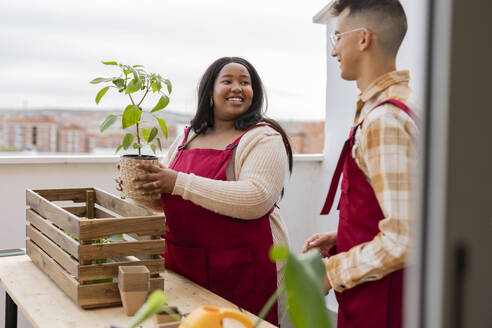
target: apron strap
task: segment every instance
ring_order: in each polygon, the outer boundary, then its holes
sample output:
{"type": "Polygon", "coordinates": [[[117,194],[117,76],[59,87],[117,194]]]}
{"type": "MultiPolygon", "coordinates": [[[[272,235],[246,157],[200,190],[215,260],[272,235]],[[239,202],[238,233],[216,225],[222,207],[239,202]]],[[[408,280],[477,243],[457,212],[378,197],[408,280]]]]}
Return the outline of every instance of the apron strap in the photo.
{"type": "Polygon", "coordinates": [[[181,144],[178,148],[178,150],[181,150],[185,148],[191,127],[190,126],[186,126],[184,130],[184,136],[183,140],[181,144]]]}
{"type": "Polygon", "coordinates": [[[332,207],[338,185],[345,161],[348,153],[351,148],[351,143],[352,137],[349,137],[344,144],[334,172],[330,186],[324,205],[320,214],[325,215],[329,214],[332,207]]]}
{"type": "MultiPolygon", "coordinates": [[[[343,147],[334,172],[330,186],[324,205],[320,214],[325,215],[329,214],[330,210],[331,210],[336,193],[343,168],[346,158],[352,148],[353,144],[352,142],[355,136],[355,134],[358,128],[362,123],[362,121],[352,128],[349,137],[345,142],[343,147]]],[[[369,112],[375,109],[384,104],[389,103],[394,105],[402,110],[410,116],[414,122],[418,123],[418,119],[415,114],[411,111],[409,107],[402,102],[396,99],[387,99],[378,104],[372,108],[369,112]]]]}

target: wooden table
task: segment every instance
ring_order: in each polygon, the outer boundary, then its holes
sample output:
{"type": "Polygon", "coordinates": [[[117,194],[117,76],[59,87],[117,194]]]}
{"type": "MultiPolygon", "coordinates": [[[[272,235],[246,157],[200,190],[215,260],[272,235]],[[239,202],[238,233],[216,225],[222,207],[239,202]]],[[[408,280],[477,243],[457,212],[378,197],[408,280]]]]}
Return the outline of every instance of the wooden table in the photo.
{"type": "MultiPolygon", "coordinates": [[[[34,327],[47,328],[64,328],[68,327],[75,328],[81,327],[106,328],[113,324],[125,327],[131,322],[132,318],[125,315],[121,306],[117,307],[91,310],[83,310],[73,303],[55,283],[33,264],[27,255],[20,256],[4,257],[0,258],[0,284],[5,290],[7,294],[7,300],[6,308],[12,310],[15,305],[9,301],[9,296],[21,310],[34,327]]],[[[184,313],[190,312],[197,307],[203,305],[237,308],[235,305],[200,286],[177,274],[167,270],[165,274],[165,292],[168,297],[169,305],[176,306],[184,313]]],[[[155,327],[150,319],[141,326],[147,328],[155,327]]],[[[276,327],[263,321],[259,327],[265,328],[276,327]]],[[[244,327],[227,321],[229,327],[244,327]]],[[[257,317],[246,312],[254,322],[257,317]]]]}

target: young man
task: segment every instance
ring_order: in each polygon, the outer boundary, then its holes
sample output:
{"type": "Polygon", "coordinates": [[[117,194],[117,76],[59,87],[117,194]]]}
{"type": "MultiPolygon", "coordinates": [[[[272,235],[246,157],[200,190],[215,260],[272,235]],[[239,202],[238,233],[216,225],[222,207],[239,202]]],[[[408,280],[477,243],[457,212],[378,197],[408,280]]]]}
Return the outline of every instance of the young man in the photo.
{"type": "Polygon", "coordinates": [[[410,209],[413,180],[413,169],[416,163],[417,126],[412,113],[407,104],[411,91],[408,85],[409,71],[396,71],[396,56],[407,29],[406,15],[398,0],[338,0],[332,7],[337,18],[335,34],[331,36],[333,50],[331,55],[339,61],[342,79],[355,80],[361,93],[358,98],[353,127],[340,157],[322,213],[329,214],[342,171],[341,196],[339,205],[340,215],[338,231],[316,234],[305,242],[303,251],[313,248],[320,248],[323,254],[329,256],[326,263],[327,275],[325,281],[326,289],[334,288],[339,302],[338,327],[400,327],[402,319],[402,291],[403,269],[410,240],[410,209]]]}

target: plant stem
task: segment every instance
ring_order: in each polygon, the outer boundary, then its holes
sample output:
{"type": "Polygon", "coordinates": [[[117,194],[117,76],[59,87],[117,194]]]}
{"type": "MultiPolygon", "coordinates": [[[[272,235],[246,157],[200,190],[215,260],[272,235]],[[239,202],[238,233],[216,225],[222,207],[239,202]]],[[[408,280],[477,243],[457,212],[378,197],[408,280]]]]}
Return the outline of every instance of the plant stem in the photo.
{"type": "Polygon", "coordinates": [[[258,315],[258,318],[254,325],[254,328],[258,327],[259,324],[263,321],[265,317],[272,308],[275,303],[280,296],[285,290],[285,288],[282,284],[268,300],[266,304],[264,305],[262,309],[258,315]]]}
{"type": "Polygon", "coordinates": [[[143,96],[138,104],[139,108],[140,106],[140,105],[143,101],[149,91],[149,87],[147,86],[145,94],[143,96]]]}
{"type": "MultiPolygon", "coordinates": [[[[136,129],[137,141],[139,145],[141,145],[140,140],[139,128],[139,124],[137,121],[136,125],[136,129]]],[[[141,147],[139,147],[138,150],[138,155],[139,157],[143,156],[141,154],[141,147]]]]}

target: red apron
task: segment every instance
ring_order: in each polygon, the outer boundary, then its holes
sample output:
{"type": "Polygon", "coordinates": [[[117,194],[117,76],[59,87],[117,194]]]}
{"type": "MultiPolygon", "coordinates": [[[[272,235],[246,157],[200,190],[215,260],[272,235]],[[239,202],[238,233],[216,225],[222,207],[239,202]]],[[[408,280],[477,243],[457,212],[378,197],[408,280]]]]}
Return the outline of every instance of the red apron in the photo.
{"type": "MultiPolygon", "coordinates": [[[[161,198],[166,218],[166,227],[165,231],[166,249],[164,254],[166,267],[185,276],[195,282],[254,314],[258,314],[269,298],[277,290],[277,279],[276,266],[269,258],[269,250],[273,243],[269,217],[274,208],[258,219],[248,220],[237,219],[218,214],[199,206],[176,195],[162,194],[161,198]]],[[[177,171],[217,180],[227,180],[226,168],[231,159],[234,150],[242,136],[222,150],[208,149],[184,149],[188,138],[190,127],[185,129],[185,137],[170,167],[177,171]]],[[[277,326],[277,308],[275,305],[265,319],[277,326]]]]}
{"type": "MultiPolygon", "coordinates": [[[[328,251],[330,256],[340,252],[345,252],[355,246],[372,240],[379,232],[378,224],[384,217],[373,189],[351,155],[357,129],[363,123],[361,122],[351,130],[350,135],[343,148],[335,170],[327,197],[321,214],[328,214],[332,206],[339,180],[343,169],[343,177],[341,185],[341,195],[339,204],[340,216],[337,234],[337,245],[328,251]]],[[[379,328],[388,327],[402,327],[402,304],[403,270],[399,270],[387,275],[380,280],[365,282],[335,295],[339,304],[338,317],[338,327],[342,328],[369,327],[379,328]]],[[[372,110],[385,103],[391,103],[400,108],[413,118],[413,114],[406,105],[396,99],[389,99],[375,106],[372,110]]]]}

